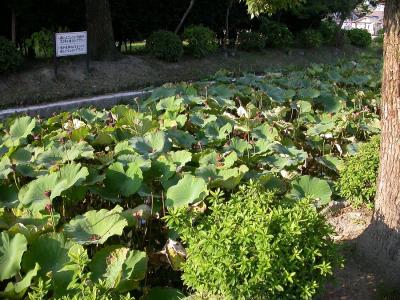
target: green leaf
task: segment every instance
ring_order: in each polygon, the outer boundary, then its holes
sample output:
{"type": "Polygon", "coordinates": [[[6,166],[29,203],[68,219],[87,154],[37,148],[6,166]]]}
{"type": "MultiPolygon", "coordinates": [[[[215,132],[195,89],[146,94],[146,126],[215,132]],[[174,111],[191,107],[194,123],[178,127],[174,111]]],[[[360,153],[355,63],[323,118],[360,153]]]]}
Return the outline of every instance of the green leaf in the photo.
{"type": "Polygon", "coordinates": [[[164,287],[166,288],[158,287],[154,287],[156,288],[152,288],[146,296],[144,296],[144,300],[161,300],[159,299],[166,300],[178,300],[185,299],[186,297],[180,290],[172,288],[164,287]]]}
{"type": "Polygon", "coordinates": [[[12,140],[19,140],[28,136],[36,126],[36,121],[30,117],[26,116],[16,119],[10,128],[10,136],[12,140]]]}
{"type": "Polygon", "coordinates": [[[105,188],[110,190],[113,193],[127,197],[137,192],[142,184],[143,178],[142,172],[140,168],[137,164],[133,163],[129,163],[125,171],[124,164],[117,162],[111,165],[110,165],[106,173],[105,188]]]}
{"type": "Polygon", "coordinates": [[[32,210],[43,210],[47,205],[51,203],[50,197],[48,193],[56,186],[57,180],[57,173],[53,173],[46,176],[39,177],[38,179],[32,181],[26,185],[22,187],[20,191],[18,196],[20,201],[23,205],[28,207],[32,210]]]}
{"type": "Polygon", "coordinates": [[[56,173],[52,173],[48,175],[40,177],[37,179],[30,182],[21,189],[19,193],[19,199],[22,204],[33,210],[43,210],[47,204],[51,204],[52,200],[61,195],[61,193],[75,185],[79,185],[86,177],[89,173],[86,167],[81,168],[81,164],[72,163],[64,166],[56,173]]]}
{"type": "Polygon", "coordinates": [[[53,291],[56,295],[60,295],[64,294],[69,283],[72,279],[73,273],[72,271],[66,271],[62,270],[65,264],[69,262],[70,259],[68,253],[71,244],[67,243],[62,233],[55,234],[43,235],[33,242],[26,253],[23,258],[22,265],[24,270],[27,271],[33,268],[36,263],[40,265],[40,269],[38,275],[44,278],[48,278],[49,274],[51,275],[53,291]]]}
{"type": "Polygon", "coordinates": [[[299,200],[305,198],[309,197],[317,201],[319,205],[323,205],[329,203],[332,193],[331,189],[327,181],[306,175],[307,176],[302,176],[292,182],[292,189],[290,192],[291,197],[299,200]]]}
{"type": "Polygon", "coordinates": [[[3,157],[0,161],[0,179],[6,179],[8,176],[12,171],[11,167],[11,163],[8,157],[3,157]]]}
{"type": "Polygon", "coordinates": [[[165,152],[169,150],[171,146],[164,132],[158,131],[154,133],[149,133],[143,137],[135,137],[130,140],[132,147],[139,153],[143,155],[153,157],[157,156],[163,152],[165,152]]]}
{"type": "Polygon", "coordinates": [[[324,156],[315,158],[316,161],[322,165],[330,169],[339,174],[340,170],[342,170],[344,167],[344,162],[340,158],[330,155],[326,155],[324,156]]]}
{"type": "Polygon", "coordinates": [[[214,182],[211,182],[211,186],[216,187],[222,187],[229,190],[234,189],[240,182],[249,169],[246,165],[241,165],[240,167],[236,168],[219,170],[218,175],[219,179],[218,177],[214,182]]]}
{"type": "Polygon", "coordinates": [[[191,149],[192,145],[196,142],[196,139],[190,134],[184,131],[183,131],[176,129],[170,129],[168,132],[168,136],[171,138],[173,143],[181,147],[188,148],[186,149],[191,149]]]}
{"type": "Polygon", "coordinates": [[[37,262],[41,268],[39,272],[40,276],[46,276],[46,273],[51,272],[55,273],[61,269],[65,263],[69,261],[68,253],[69,245],[65,241],[63,234],[50,234],[48,235],[43,235],[33,242],[26,253],[23,258],[23,269],[26,271],[32,269],[37,262]]]}
{"type": "Polygon", "coordinates": [[[89,266],[92,274],[92,281],[104,280],[108,288],[116,288],[119,292],[124,293],[129,291],[137,287],[140,280],[144,279],[147,271],[148,258],[145,252],[134,250],[121,246],[114,245],[102,249],[95,254],[89,266]]]}
{"type": "Polygon", "coordinates": [[[123,208],[117,206],[111,211],[104,209],[97,211],[94,210],[86,212],[83,216],[77,216],[64,226],[64,233],[78,243],[83,245],[96,244],[102,244],[110,237],[114,235],[121,235],[124,229],[128,224],[124,217],[121,214],[123,208]]]}
{"type": "Polygon", "coordinates": [[[312,88],[307,88],[305,89],[301,89],[298,91],[298,95],[300,99],[311,99],[316,98],[320,96],[320,91],[317,90],[312,88]]]}
{"type": "Polygon", "coordinates": [[[326,94],[328,95],[322,95],[315,100],[317,103],[321,104],[324,108],[325,112],[331,113],[335,113],[339,111],[342,106],[341,102],[342,100],[344,104],[344,100],[341,98],[337,96],[326,94]]]}
{"type": "Polygon", "coordinates": [[[233,138],[232,138],[228,147],[227,146],[227,150],[234,150],[238,155],[243,156],[246,151],[251,149],[252,147],[247,141],[236,137],[235,137],[233,138]]]}
{"type": "Polygon", "coordinates": [[[23,253],[27,250],[27,241],[24,235],[20,234],[16,234],[12,239],[7,232],[1,232],[0,235],[0,281],[2,281],[11,278],[19,272],[20,268],[21,261],[23,253]]]}
{"type": "Polygon", "coordinates": [[[168,189],[167,194],[166,207],[183,207],[190,204],[196,203],[203,200],[208,193],[207,186],[206,182],[201,178],[193,176],[188,174],[183,177],[177,184],[173,186],[168,189]]]}
{"type": "Polygon", "coordinates": [[[10,186],[3,184],[4,185],[0,185],[0,208],[6,207],[7,208],[13,208],[17,206],[18,204],[18,192],[15,186],[10,186]]]}
{"type": "Polygon", "coordinates": [[[259,139],[266,139],[270,141],[272,141],[276,140],[279,136],[278,131],[272,126],[266,123],[264,123],[264,124],[257,127],[251,132],[252,137],[259,139]]]}
{"type": "Polygon", "coordinates": [[[37,276],[38,271],[40,270],[40,266],[36,263],[33,269],[28,271],[25,276],[22,280],[15,283],[9,282],[6,287],[4,291],[5,292],[0,292],[0,296],[5,298],[6,299],[21,299],[25,296],[24,295],[28,289],[32,284],[32,279],[37,276]]]}

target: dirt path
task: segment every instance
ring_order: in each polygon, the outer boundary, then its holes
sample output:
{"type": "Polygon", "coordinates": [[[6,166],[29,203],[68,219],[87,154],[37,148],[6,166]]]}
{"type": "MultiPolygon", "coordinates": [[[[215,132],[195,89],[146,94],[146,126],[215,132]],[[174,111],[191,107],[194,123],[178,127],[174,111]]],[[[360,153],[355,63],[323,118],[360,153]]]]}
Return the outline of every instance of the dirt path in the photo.
{"type": "Polygon", "coordinates": [[[333,238],[343,246],[342,252],[345,259],[345,264],[344,268],[336,271],[333,281],[327,285],[324,294],[316,299],[321,300],[364,300],[387,299],[391,299],[383,289],[383,283],[368,267],[368,263],[357,256],[355,249],[355,244],[357,239],[369,225],[373,212],[364,208],[356,209],[350,207],[346,207],[332,215],[328,216],[328,220],[334,226],[337,235],[333,238]]]}
{"type": "Polygon", "coordinates": [[[27,70],[14,74],[0,77],[0,107],[20,106],[45,102],[52,102],[63,99],[130,90],[160,85],[166,82],[185,81],[202,79],[213,74],[217,71],[223,69],[238,73],[243,72],[263,72],[264,70],[290,66],[297,67],[307,65],[311,63],[332,63],[341,58],[351,58],[359,51],[354,48],[339,49],[333,48],[308,49],[307,50],[293,49],[288,52],[277,50],[266,50],[260,53],[237,52],[235,56],[226,58],[223,53],[217,53],[202,59],[183,58],[179,63],[165,63],[145,55],[125,56],[119,60],[106,62],[91,62],[91,73],[86,75],[85,62],[81,59],[63,60],[59,68],[59,78],[55,81],[52,63],[41,62],[31,65],[27,70]]]}

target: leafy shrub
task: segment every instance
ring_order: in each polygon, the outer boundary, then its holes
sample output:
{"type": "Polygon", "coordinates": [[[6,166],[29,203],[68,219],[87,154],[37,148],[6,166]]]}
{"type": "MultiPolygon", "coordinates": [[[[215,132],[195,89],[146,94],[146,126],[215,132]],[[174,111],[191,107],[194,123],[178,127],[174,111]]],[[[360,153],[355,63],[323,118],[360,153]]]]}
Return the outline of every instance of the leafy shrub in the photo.
{"type": "Polygon", "coordinates": [[[160,30],[151,34],[149,38],[146,41],[146,48],[149,53],[153,56],[160,59],[171,62],[178,61],[181,56],[182,56],[183,52],[183,47],[182,42],[179,37],[179,36],[172,32],[160,30]]]}
{"type": "Polygon", "coordinates": [[[216,39],[216,34],[210,29],[206,27],[199,25],[191,26],[185,29],[183,36],[185,40],[187,40],[188,44],[187,49],[190,54],[197,58],[203,57],[210,53],[215,52],[218,46],[216,39]]]}
{"type": "Polygon", "coordinates": [[[331,45],[335,44],[335,41],[337,32],[339,29],[336,23],[331,21],[323,21],[320,26],[320,31],[323,38],[323,42],[326,44],[331,45]]]}
{"type": "Polygon", "coordinates": [[[265,18],[262,21],[260,28],[260,32],[262,33],[265,38],[266,46],[269,47],[287,47],[293,44],[293,35],[290,31],[286,25],[275,22],[265,18]]]}
{"type": "Polygon", "coordinates": [[[366,30],[364,29],[352,29],[348,31],[348,36],[352,45],[363,48],[367,47],[371,44],[372,40],[371,34],[366,30]]]}
{"type": "Polygon", "coordinates": [[[384,39],[384,29],[382,29],[378,31],[378,36],[373,40],[374,44],[375,47],[379,49],[383,49],[384,39]]]}
{"type": "Polygon", "coordinates": [[[22,55],[19,52],[13,43],[9,40],[5,38],[0,36],[0,73],[5,73],[12,72],[18,69],[21,65],[23,61],[22,55]]]}
{"type": "Polygon", "coordinates": [[[341,171],[338,186],[341,196],[353,202],[354,204],[358,205],[362,203],[370,203],[374,199],[376,191],[376,183],[379,164],[379,153],[380,141],[379,136],[374,136],[370,142],[363,144],[357,154],[348,158],[345,164],[345,168],[341,171]]]}
{"type": "MultiPolygon", "coordinates": [[[[36,57],[42,57],[49,58],[53,56],[53,32],[47,29],[43,28],[41,29],[43,30],[36,32],[32,33],[32,34],[30,38],[25,40],[26,45],[27,47],[31,47],[34,49],[36,57]]],[[[58,32],[65,31],[60,28],[59,27],[58,32]]]]}
{"type": "Polygon", "coordinates": [[[299,33],[298,39],[301,46],[305,48],[318,48],[322,46],[323,42],[323,37],[320,31],[312,29],[307,29],[299,33]]]}
{"type": "Polygon", "coordinates": [[[243,31],[239,33],[238,40],[239,48],[246,51],[261,51],[265,46],[265,39],[259,32],[243,31]]]}
{"type": "Polygon", "coordinates": [[[167,219],[169,226],[177,230],[181,235],[182,240],[187,244],[187,260],[183,265],[183,279],[185,284],[203,296],[221,296],[225,299],[311,299],[327,276],[332,275],[332,270],[340,261],[337,255],[335,246],[329,237],[331,228],[311,204],[310,200],[286,201],[278,201],[273,193],[265,190],[257,183],[251,182],[246,186],[241,186],[228,202],[224,202],[221,191],[213,193],[210,200],[213,205],[211,214],[195,219],[197,226],[191,226],[193,215],[184,222],[181,220],[188,215],[188,211],[174,211],[167,219]]]}

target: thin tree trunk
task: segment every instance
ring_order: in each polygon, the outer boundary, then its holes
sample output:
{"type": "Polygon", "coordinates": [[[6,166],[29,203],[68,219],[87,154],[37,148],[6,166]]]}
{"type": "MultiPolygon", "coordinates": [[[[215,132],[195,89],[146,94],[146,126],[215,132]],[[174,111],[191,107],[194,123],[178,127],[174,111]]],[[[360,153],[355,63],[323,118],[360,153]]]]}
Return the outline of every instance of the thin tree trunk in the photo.
{"type": "Polygon", "coordinates": [[[112,22],[110,8],[108,0],[86,0],[86,14],[88,35],[89,49],[91,58],[96,60],[109,59],[115,58],[118,54],[115,44],[113,32],[112,22]]]}
{"type": "Polygon", "coordinates": [[[11,34],[12,42],[13,42],[15,46],[16,44],[16,13],[14,8],[12,9],[11,22],[11,34]]]}
{"type": "Polygon", "coordinates": [[[183,25],[184,22],[194,5],[195,4],[195,0],[191,0],[189,6],[185,12],[179,24],[175,30],[176,35],[180,30],[183,25]]]}
{"type": "Polygon", "coordinates": [[[225,55],[227,58],[228,54],[227,49],[229,46],[229,29],[230,31],[229,25],[229,21],[230,11],[232,7],[233,3],[234,0],[229,0],[227,9],[225,19],[225,32],[224,43],[225,55]]]}
{"type": "Polygon", "coordinates": [[[384,19],[385,29],[384,56],[384,65],[382,87],[381,116],[381,138],[380,165],[374,214],[372,222],[364,234],[360,237],[359,248],[376,270],[380,271],[388,283],[399,286],[400,282],[400,183],[400,66],[400,0],[387,0],[385,4],[385,15],[384,19]]]}

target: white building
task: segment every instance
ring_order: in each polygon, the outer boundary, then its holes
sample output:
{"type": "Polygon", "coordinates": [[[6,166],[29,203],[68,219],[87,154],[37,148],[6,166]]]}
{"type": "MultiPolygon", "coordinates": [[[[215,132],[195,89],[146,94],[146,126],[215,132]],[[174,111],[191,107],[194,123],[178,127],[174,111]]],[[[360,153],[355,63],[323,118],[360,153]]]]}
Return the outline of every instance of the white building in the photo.
{"type": "Polygon", "coordinates": [[[384,5],[379,5],[374,11],[364,17],[358,18],[354,15],[353,14],[352,18],[346,20],[343,25],[343,29],[345,29],[349,30],[354,28],[365,29],[369,32],[370,32],[372,36],[376,36],[378,35],[378,31],[383,28],[384,9],[384,5]]]}

